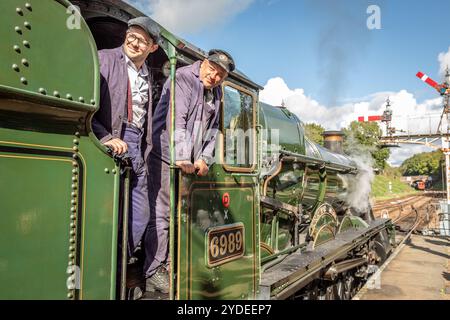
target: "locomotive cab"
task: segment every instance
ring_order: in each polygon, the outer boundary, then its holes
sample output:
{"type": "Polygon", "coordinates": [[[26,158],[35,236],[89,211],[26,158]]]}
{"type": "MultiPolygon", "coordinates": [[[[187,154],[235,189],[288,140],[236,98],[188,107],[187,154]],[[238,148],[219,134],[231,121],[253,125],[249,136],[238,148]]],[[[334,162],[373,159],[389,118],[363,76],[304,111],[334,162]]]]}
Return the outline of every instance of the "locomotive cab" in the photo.
{"type": "MultiPolygon", "coordinates": [[[[99,70],[97,49],[114,48],[122,44],[129,19],[144,14],[120,0],[29,0],[22,5],[15,0],[2,0],[0,9],[6,13],[0,24],[0,35],[5,44],[1,51],[4,64],[0,65],[0,188],[3,198],[1,210],[4,215],[0,233],[9,241],[3,243],[5,253],[0,259],[0,298],[81,299],[127,299],[127,293],[135,284],[127,279],[126,220],[129,183],[126,164],[111,155],[92,133],[91,120],[99,105],[99,70]],[[71,5],[79,6],[82,18],[78,14],[71,5]],[[75,28],[68,28],[68,21],[75,22],[75,28]],[[50,12],[53,19],[44,19],[50,12]]],[[[290,297],[320,280],[321,289],[324,280],[332,283],[352,268],[353,274],[364,274],[374,247],[386,248],[385,239],[378,240],[390,223],[386,221],[372,221],[349,211],[341,204],[350,183],[342,177],[354,176],[357,170],[351,160],[314,144],[306,138],[301,121],[286,108],[279,108],[258,102],[259,86],[236,69],[222,85],[221,118],[215,149],[215,162],[205,177],[179,174],[171,182],[174,192],[170,222],[171,299],[274,299],[290,297]]],[[[163,85],[170,73],[174,82],[176,68],[204,59],[207,53],[175,36],[161,27],[162,43],[148,61],[155,83],[152,101],[157,103],[163,85]]]]}
{"type": "MultiPolygon", "coordinates": [[[[261,88],[237,70],[230,74],[226,82],[222,84],[223,98],[219,136],[216,141],[215,163],[211,167],[208,176],[200,178],[178,175],[176,183],[177,213],[172,218],[174,234],[171,255],[171,259],[174,263],[171,269],[176,280],[172,284],[172,290],[178,298],[186,299],[213,298],[256,298],[258,270],[259,263],[258,259],[257,226],[256,216],[258,212],[255,190],[255,179],[258,168],[257,153],[257,91],[261,88]],[[239,281],[232,274],[238,269],[243,271],[239,281]],[[222,275],[221,280],[211,284],[210,280],[215,278],[218,272],[222,275]],[[205,261],[197,264],[192,268],[192,261],[205,261]]],[[[122,2],[119,7],[112,5],[105,1],[100,5],[81,0],[73,0],[73,4],[78,5],[95,39],[98,49],[114,48],[122,44],[126,28],[126,21],[133,16],[144,15],[122,2]]],[[[186,65],[205,58],[207,53],[186,42],[175,38],[163,30],[163,42],[157,52],[151,55],[149,61],[154,79],[158,84],[152,100],[157,104],[162,87],[167,78],[168,50],[175,43],[176,68],[186,65]]]]}

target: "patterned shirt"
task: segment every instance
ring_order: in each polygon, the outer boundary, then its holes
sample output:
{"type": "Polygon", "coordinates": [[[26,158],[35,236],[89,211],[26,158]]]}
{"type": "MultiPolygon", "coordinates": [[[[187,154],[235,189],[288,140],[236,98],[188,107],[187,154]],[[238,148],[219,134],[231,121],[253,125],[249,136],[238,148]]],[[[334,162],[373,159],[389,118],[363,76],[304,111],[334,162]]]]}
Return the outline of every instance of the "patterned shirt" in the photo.
{"type": "Polygon", "coordinates": [[[149,74],[148,69],[145,62],[142,66],[139,71],[133,62],[125,55],[125,57],[127,64],[128,76],[130,81],[132,98],[132,108],[133,112],[132,123],[139,128],[143,127],[145,121],[145,117],[147,110],[145,109],[145,105],[148,101],[148,96],[149,92],[148,81],[149,74]]]}

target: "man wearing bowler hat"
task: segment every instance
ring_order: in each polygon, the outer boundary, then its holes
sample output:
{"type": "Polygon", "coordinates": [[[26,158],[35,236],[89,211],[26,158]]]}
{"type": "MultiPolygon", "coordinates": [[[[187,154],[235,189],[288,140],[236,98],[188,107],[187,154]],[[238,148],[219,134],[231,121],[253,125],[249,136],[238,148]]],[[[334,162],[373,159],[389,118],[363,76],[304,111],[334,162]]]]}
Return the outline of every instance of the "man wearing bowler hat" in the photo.
{"type": "Polygon", "coordinates": [[[115,153],[120,154],[128,153],[132,165],[130,187],[129,228],[128,249],[129,257],[133,254],[142,238],[149,221],[150,213],[148,194],[148,171],[147,160],[152,144],[152,115],[151,111],[152,101],[152,77],[146,62],[149,56],[158,49],[158,43],[160,39],[158,27],[149,17],[139,17],[129,20],[123,45],[117,48],[99,51],[100,71],[101,80],[100,87],[100,107],[93,117],[92,126],[93,132],[103,144],[110,147],[115,153]]]}
{"type": "MultiPolygon", "coordinates": [[[[209,167],[213,162],[216,134],[219,126],[220,112],[220,104],[222,96],[221,83],[236,66],[230,54],[222,50],[213,49],[209,51],[208,57],[202,61],[197,61],[191,65],[179,68],[176,72],[175,97],[175,161],[177,167],[185,174],[196,174],[200,176],[208,175],[209,167]]],[[[159,103],[156,107],[153,118],[153,148],[149,157],[149,164],[152,171],[149,181],[149,188],[151,216],[145,237],[146,249],[146,259],[144,265],[147,291],[159,291],[165,293],[169,292],[168,259],[168,241],[170,208],[169,204],[170,176],[169,164],[170,160],[169,147],[170,107],[170,78],[164,85],[159,103]]]]}

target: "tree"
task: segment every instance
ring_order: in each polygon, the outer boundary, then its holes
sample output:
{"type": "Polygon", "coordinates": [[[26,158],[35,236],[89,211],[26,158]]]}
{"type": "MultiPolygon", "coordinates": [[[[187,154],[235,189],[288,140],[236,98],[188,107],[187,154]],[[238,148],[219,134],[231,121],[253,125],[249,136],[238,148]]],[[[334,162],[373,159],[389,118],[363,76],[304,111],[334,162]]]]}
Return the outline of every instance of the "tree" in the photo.
{"type": "Polygon", "coordinates": [[[384,171],[384,175],[395,178],[399,178],[398,179],[403,175],[400,167],[392,167],[387,162],[384,171]]]}
{"type": "Polygon", "coordinates": [[[343,129],[345,136],[344,147],[344,151],[349,154],[359,154],[362,152],[370,153],[374,161],[376,168],[383,170],[387,165],[386,161],[390,155],[390,150],[386,148],[380,148],[379,143],[379,139],[382,133],[378,123],[374,122],[363,122],[353,121],[348,128],[343,129]]]}
{"type": "Polygon", "coordinates": [[[402,173],[405,175],[435,175],[439,173],[440,167],[440,162],[444,160],[444,155],[439,149],[438,151],[422,153],[416,154],[409,158],[404,161],[401,166],[402,173]]]}
{"type": "Polygon", "coordinates": [[[308,138],[314,142],[318,144],[323,146],[324,142],[324,139],[322,135],[325,130],[321,125],[314,123],[308,123],[304,125],[305,129],[305,133],[308,138]]]}

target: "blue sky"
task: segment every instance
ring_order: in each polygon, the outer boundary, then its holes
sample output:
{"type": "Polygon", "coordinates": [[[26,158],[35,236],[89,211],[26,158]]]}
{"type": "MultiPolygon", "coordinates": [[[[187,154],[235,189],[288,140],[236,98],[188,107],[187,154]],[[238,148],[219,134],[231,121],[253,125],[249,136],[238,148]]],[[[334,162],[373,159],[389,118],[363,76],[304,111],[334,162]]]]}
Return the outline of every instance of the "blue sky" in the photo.
{"type": "MultiPolygon", "coordinates": [[[[423,71],[440,83],[442,79],[439,69],[450,60],[450,44],[448,32],[450,7],[450,0],[413,1],[399,0],[176,0],[126,0],[138,7],[168,29],[202,49],[221,48],[230,52],[235,59],[238,68],[245,73],[254,81],[265,87],[259,98],[270,103],[279,105],[282,101],[305,122],[319,122],[328,129],[338,129],[360,116],[380,114],[384,109],[383,101],[389,96],[393,102],[394,117],[413,117],[419,114],[440,113],[441,100],[435,91],[416,78],[416,71],[423,71]],[[371,30],[367,29],[368,5],[378,5],[381,15],[381,30],[371,30]],[[447,62],[438,62],[439,53],[447,62]]],[[[417,147],[393,151],[392,164],[398,164],[413,152],[426,150],[417,147]]],[[[398,120],[397,126],[409,129],[415,125],[398,120]]]]}
{"type": "Polygon", "coordinates": [[[450,43],[448,33],[450,6],[450,1],[410,1],[402,0],[380,1],[352,0],[330,1],[256,0],[244,11],[229,19],[226,23],[206,28],[196,33],[182,34],[184,38],[202,48],[220,47],[229,50],[233,54],[240,69],[257,82],[263,85],[272,77],[280,75],[291,88],[302,88],[317,101],[324,104],[334,100],[338,103],[346,99],[352,99],[366,96],[374,92],[407,89],[415,94],[419,100],[435,97],[435,93],[415,78],[415,73],[420,69],[439,81],[439,65],[437,59],[438,53],[447,51],[450,43]],[[366,21],[369,16],[365,11],[370,4],[379,5],[381,12],[381,30],[369,30],[366,25],[366,21]],[[334,72],[340,76],[337,90],[333,90],[336,97],[329,97],[329,87],[332,83],[325,78],[334,72]],[[340,60],[337,56],[343,52],[345,57],[340,60]],[[328,45],[322,43],[326,41],[332,42],[328,45]]]}

